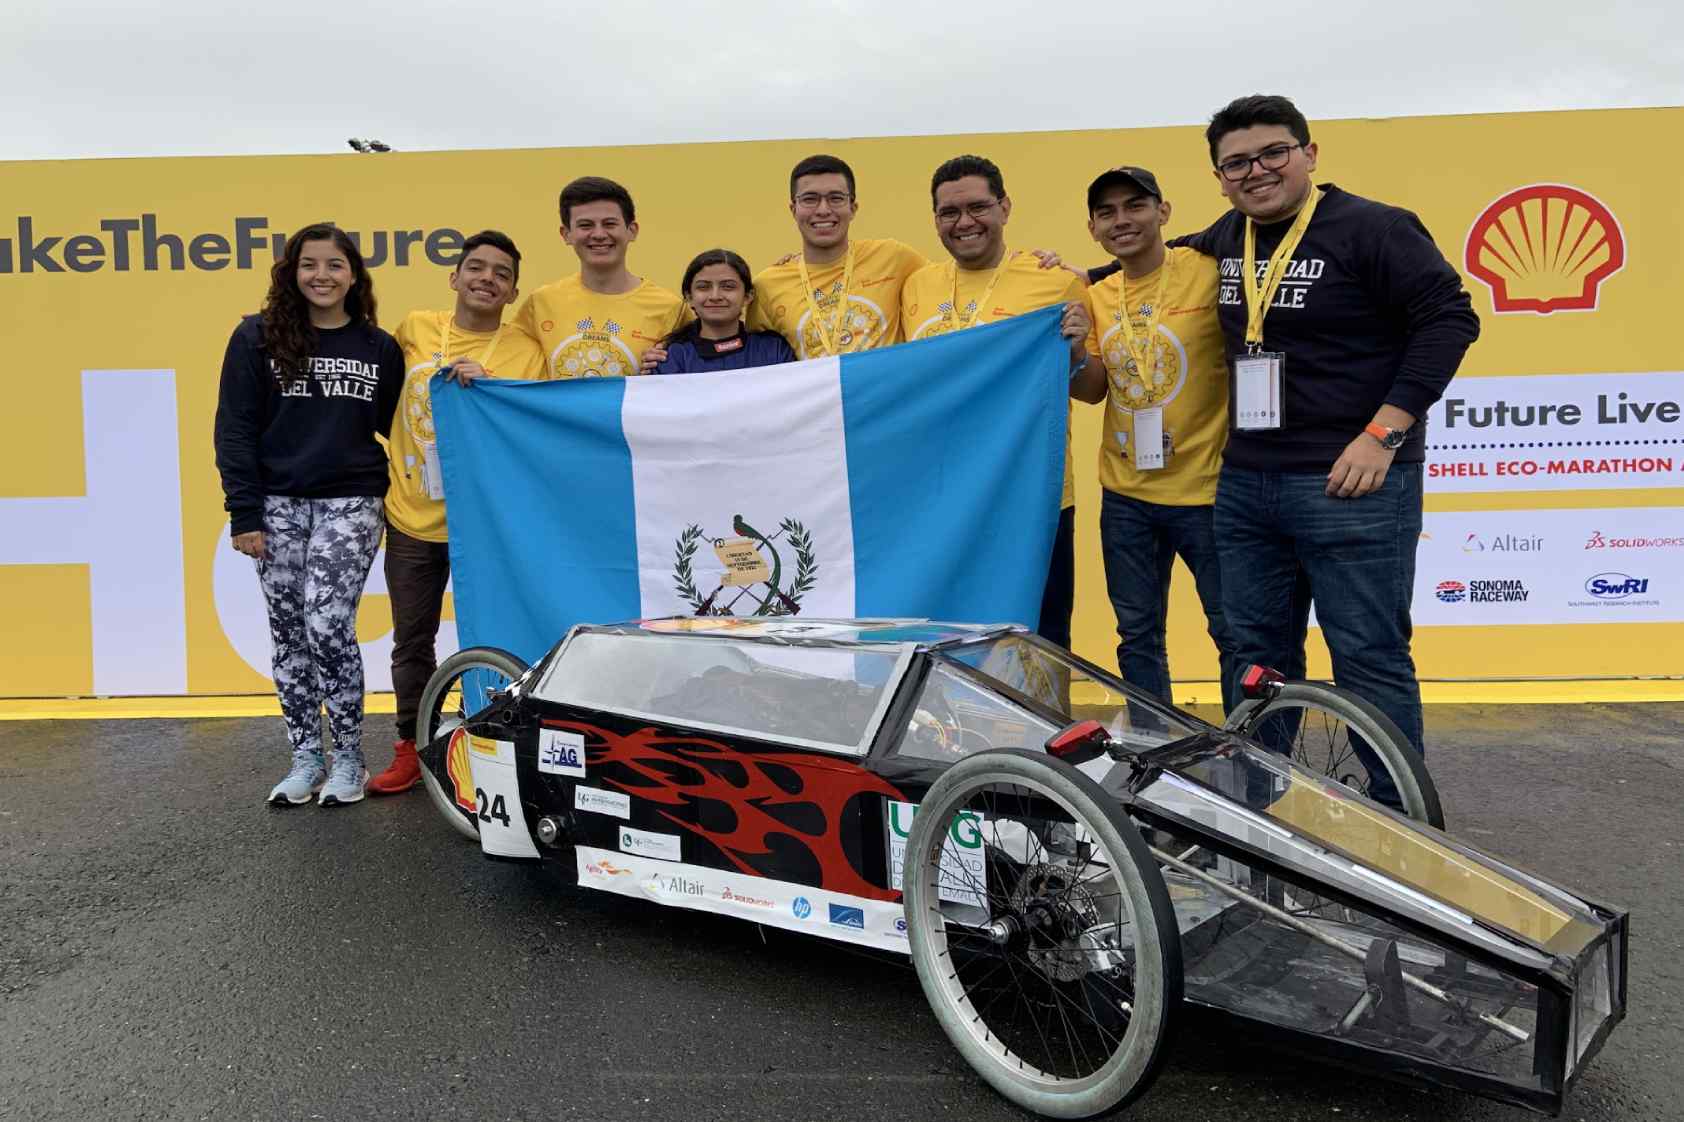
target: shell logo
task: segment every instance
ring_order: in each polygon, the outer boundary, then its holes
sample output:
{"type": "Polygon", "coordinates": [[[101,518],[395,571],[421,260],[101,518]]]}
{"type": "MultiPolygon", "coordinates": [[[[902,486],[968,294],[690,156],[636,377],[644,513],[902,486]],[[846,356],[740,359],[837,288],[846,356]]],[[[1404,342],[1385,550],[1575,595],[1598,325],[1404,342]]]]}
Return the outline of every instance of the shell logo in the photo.
{"type": "Polygon", "coordinates": [[[1487,206],[1471,226],[1463,255],[1466,271],[1490,287],[1495,312],[1547,314],[1565,310],[1588,311],[1597,309],[1601,283],[1624,267],[1625,241],[1622,229],[1609,208],[1594,196],[1574,187],[1557,184],[1534,184],[1511,191],[1487,206]]]}
{"type": "Polygon", "coordinates": [[[475,788],[467,753],[469,736],[465,728],[458,728],[453,734],[449,743],[446,759],[446,771],[452,783],[454,800],[457,806],[472,813],[477,810],[475,788]]]}

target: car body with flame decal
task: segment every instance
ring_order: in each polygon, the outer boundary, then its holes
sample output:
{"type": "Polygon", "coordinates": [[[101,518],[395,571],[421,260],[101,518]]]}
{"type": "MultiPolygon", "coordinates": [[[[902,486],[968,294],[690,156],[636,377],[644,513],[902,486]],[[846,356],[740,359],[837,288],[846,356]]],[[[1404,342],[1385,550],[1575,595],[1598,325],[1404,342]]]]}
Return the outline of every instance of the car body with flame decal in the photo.
{"type": "MultiPolygon", "coordinates": [[[[575,628],[530,669],[498,651],[464,651],[441,667],[422,700],[421,739],[426,788],[453,825],[493,857],[553,863],[581,886],[911,956],[938,1022],[980,1075],[1015,1103],[1053,1117],[1088,1117],[1112,1111],[1148,1088],[1185,1003],[1265,1028],[1268,1041],[1395,1078],[1443,1084],[1536,1109],[1558,1112],[1574,1079],[1625,1013],[1626,914],[1501,862],[1418,820],[1438,815],[1423,768],[1392,770],[1414,818],[1368,800],[1337,767],[1309,768],[1298,750],[1266,749],[1265,721],[1300,732],[1312,722],[1277,676],[1250,681],[1252,700],[1222,728],[1166,705],[1016,626],[780,618],[678,618],[575,628]]],[[[1370,763],[1385,731],[1354,701],[1345,746],[1370,763]]]]}

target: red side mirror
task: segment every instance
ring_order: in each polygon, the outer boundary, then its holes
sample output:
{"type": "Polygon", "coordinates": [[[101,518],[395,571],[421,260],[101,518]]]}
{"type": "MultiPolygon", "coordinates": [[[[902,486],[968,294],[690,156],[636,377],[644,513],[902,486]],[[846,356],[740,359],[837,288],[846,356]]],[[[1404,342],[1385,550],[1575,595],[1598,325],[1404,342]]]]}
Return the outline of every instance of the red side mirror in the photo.
{"type": "Polygon", "coordinates": [[[1257,664],[1251,664],[1244,670],[1241,681],[1242,692],[1245,698],[1253,700],[1264,699],[1272,695],[1274,688],[1285,682],[1284,675],[1273,669],[1257,664]]]}
{"type": "Polygon", "coordinates": [[[1051,755],[1061,758],[1089,747],[1103,748],[1109,742],[1109,735],[1104,725],[1096,720],[1089,719],[1071,724],[1045,742],[1045,748],[1051,755]]]}

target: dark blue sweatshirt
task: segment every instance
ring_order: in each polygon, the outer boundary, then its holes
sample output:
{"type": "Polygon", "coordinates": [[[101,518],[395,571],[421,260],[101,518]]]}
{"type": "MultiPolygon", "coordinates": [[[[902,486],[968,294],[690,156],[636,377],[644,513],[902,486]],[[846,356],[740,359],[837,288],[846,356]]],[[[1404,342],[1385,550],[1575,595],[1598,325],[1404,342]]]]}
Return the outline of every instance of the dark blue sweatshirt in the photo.
{"type": "Polygon", "coordinates": [[[677,374],[708,371],[742,369],[793,362],[796,356],[783,336],[775,332],[765,331],[746,333],[739,329],[738,334],[727,339],[711,340],[695,336],[674,341],[668,347],[667,357],[654,369],[653,374],[677,374]]]}

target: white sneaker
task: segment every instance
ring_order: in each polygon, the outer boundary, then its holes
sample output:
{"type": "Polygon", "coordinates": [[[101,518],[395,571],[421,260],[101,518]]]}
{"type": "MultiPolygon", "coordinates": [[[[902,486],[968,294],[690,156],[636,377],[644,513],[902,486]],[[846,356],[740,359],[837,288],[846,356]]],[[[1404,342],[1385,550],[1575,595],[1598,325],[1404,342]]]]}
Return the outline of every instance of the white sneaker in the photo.
{"type": "Polygon", "coordinates": [[[325,786],[321,787],[318,802],[321,807],[330,807],[349,804],[363,800],[369,776],[361,756],[353,756],[336,753],[325,786]]]}
{"type": "Polygon", "coordinates": [[[320,757],[312,756],[296,756],[290,771],[271,791],[266,800],[269,805],[281,808],[309,803],[319,790],[323,788],[326,777],[320,757]]]}

